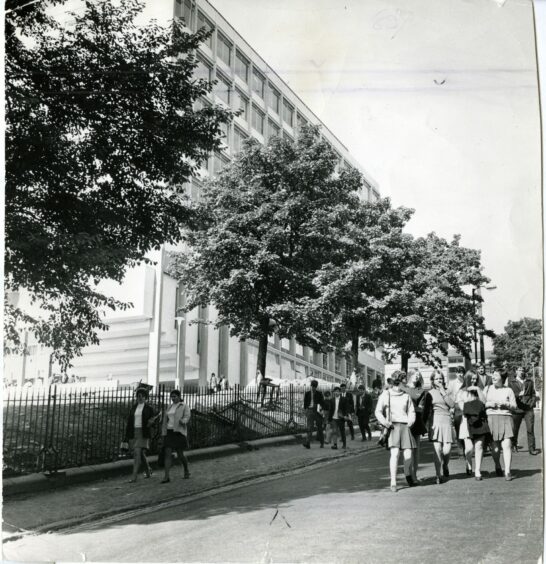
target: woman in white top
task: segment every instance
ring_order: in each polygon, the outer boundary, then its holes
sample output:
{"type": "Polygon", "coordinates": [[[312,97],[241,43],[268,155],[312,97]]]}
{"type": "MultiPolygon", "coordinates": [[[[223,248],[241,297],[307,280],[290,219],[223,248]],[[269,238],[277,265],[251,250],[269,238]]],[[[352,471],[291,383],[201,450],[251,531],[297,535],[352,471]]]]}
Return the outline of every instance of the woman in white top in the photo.
{"type": "Polygon", "coordinates": [[[181,394],[179,390],[172,390],[170,395],[171,401],[171,405],[164,411],[162,425],[163,447],[165,449],[164,466],[164,477],[161,483],[166,483],[170,482],[170,470],[172,462],[172,451],[176,450],[178,457],[184,468],[184,478],[189,478],[190,474],[188,465],[188,461],[184,453],[188,448],[188,442],[187,438],[188,430],[187,426],[191,416],[191,409],[181,399],[181,394]]]}
{"type": "Polygon", "coordinates": [[[410,487],[416,485],[411,475],[412,449],[416,448],[416,442],[410,430],[415,420],[415,411],[411,397],[399,388],[403,374],[399,371],[395,371],[391,377],[392,387],[382,393],[378,400],[375,413],[378,422],[385,427],[391,429],[388,441],[388,446],[390,450],[390,473],[391,483],[390,488],[392,492],[397,492],[396,479],[400,449],[403,451],[405,477],[410,487]]]}
{"type": "Polygon", "coordinates": [[[492,376],[492,385],[486,387],[484,391],[486,411],[492,438],[492,456],[495,463],[495,469],[497,476],[502,476],[503,472],[500,462],[500,450],[502,445],[503,458],[504,460],[504,474],[507,481],[512,480],[511,469],[511,440],[514,435],[513,424],[512,411],[517,409],[516,399],[512,389],[503,386],[502,377],[499,372],[494,372],[492,376]]]}
{"type": "MultiPolygon", "coordinates": [[[[456,395],[456,404],[462,414],[464,411],[464,404],[475,400],[477,396],[471,392],[475,391],[479,400],[485,403],[485,399],[483,393],[478,385],[479,378],[477,374],[471,373],[468,381],[464,380],[467,385],[459,389],[456,395]]],[[[463,440],[465,446],[464,453],[466,461],[466,474],[472,476],[472,463],[474,447],[474,442],[469,431],[467,418],[463,416],[459,428],[459,440],[463,440]]],[[[478,448],[482,453],[482,443],[476,445],[476,476],[480,476],[478,460],[481,462],[481,456],[478,457],[478,448]]]]}

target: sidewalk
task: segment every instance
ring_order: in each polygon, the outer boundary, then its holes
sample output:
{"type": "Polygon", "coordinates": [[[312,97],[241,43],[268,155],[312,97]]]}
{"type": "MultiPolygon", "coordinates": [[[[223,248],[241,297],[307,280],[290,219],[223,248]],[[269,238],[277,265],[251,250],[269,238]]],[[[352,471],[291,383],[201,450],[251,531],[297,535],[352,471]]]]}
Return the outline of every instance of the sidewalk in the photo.
{"type": "Polygon", "coordinates": [[[327,444],[322,450],[315,440],[310,449],[303,448],[300,441],[296,442],[294,435],[288,438],[293,442],[271,447],[279,438],[247,443],[256,450],[243,450],[239,445],[226,445],[233,454],[199,459],[198,451],[188,452],[191,476],[188,480],[182,479],[182,466],[174,466],[171,472],[171,483],[161,484],[162,470],[156,470],[151,479],[144,479],[141,475],[135,484],[128,483],[128,475],[118,476],[86,484],[80,484],[53,491],[45,491],[13,495],[4,499],[4,539],[29,531],[47,531],[89,521],[123,511],[132,510],[204,492],[217,488],[239,483],[247,480],[289,471],[326,461],[350,457],[368,450],[377,450],[376,437],[371,441],[362,442],[357,434],[354,441],[348,440],[347,450],[332,450],[327,444]]]}

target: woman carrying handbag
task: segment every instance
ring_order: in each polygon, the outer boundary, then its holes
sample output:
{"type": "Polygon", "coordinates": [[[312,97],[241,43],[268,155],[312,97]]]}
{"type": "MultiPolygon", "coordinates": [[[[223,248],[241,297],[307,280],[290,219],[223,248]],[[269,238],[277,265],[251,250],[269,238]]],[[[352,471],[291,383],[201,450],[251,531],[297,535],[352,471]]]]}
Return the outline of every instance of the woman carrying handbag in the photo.
{"type": "Polygon", "coordinates": [[[399,386],[402,380],[402,375],[401,371],[395,371],[391,377],[392,385],[391,389],[385,390],[379,398],[375,413],[378,422],[386,429],[385,434],[388,434],[387,444],[390,451],[390,488],[393,493],[397,491],[396,479],[400,450],[403,450],[404,466],[404,471],[407,483],[411,487],[416,485],[411,475],[412,449],[416,447],[416,442],[410,430],[415,421],[415,412],[412,400],[409,395],[401,390],[399,386]]]}

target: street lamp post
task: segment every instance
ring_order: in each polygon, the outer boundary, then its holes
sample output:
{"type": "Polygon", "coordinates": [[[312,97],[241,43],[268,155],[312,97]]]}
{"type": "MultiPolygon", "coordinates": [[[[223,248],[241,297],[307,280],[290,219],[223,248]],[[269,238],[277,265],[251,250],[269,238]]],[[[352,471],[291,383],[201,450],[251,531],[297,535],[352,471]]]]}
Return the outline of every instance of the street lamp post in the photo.
{"type": "MultiPolygon", "coordinates": [[[[480,363],[485,364],[485,353],[484,336],[483,330],[479,332],[480,363]]],[[[476,295],[481,296],[481,289],[483,288],[487,290],[493,290],[497,288],[497,287],[493,285],[491,286],[481,286],[472,288],[472,299],[475,306],[476,299],[476,295]]],[[[474,321],[474,343],[475,359],[476,365],[478,362],[478,333],[476,324],[474,321]]],[[[481,302],[479,302],[479,310],[480,316],[482,313],[481,302]]]]}

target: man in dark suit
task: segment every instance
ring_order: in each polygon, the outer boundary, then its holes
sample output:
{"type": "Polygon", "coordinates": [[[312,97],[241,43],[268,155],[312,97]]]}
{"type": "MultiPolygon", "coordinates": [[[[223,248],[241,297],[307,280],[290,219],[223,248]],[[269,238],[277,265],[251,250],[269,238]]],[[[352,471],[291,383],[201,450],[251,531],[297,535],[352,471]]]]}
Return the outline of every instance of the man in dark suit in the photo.
{"type": "Polygon", "coordinates": [[[371,428],[370,430],[369,422],[372,411],[372,397],[361,384],[358,388],[359,393],[356,400],[356,412],[360,429],[362,436],[362,441],[366,441],[366,433],[368,436],[368,440],[372,440],[371,428]]]}
{"type": "Polygon", "coordinates": [[[536,403],[536,394],[533,382],[530,378],[526,378],[525,370],[522,366],[518,366],[516,370],[516,377],[508,380],[508,385],[513,391],[516,398],[517,409],[511,414],[514,422],[514,436],[512,439],[513,449],[516,453],[519,449],[517,442],[520,427],[523,420],[525,420],[527,435],[529,454],[536,455],[540,452],[536,448],[534,429],[534,407],[536,403]]]}
{"type": "Polygon", "coordinates": [[[337,436],[338,432],[342,441],[342,448],[346,449],[345,421],[348,414],[347,398],[341,397],[341,391],[339,387],[335,387],[333,391],[333,398],[331,402],[329,414],[329,421],[331,425],[336,427],[337,432],[335,441],[331,448],[333,449],[337,449],[337,436]]]}
{"type": "Polygon", "coordinates": [[[316,423],[317,429],[317,438],[320,443],[320,447],[324,448],[323,420],[324,400],[323,394],[318,389],[318,382],[315,380],[311,380],[311,389],[305,392],[304,397],[304,408],[307,420],[307,442],[302,445],[309,450],[314,426],[316,423]]]}
{"type": "Polygon", "coordinates": [[[349,428],[350,435],[352,440],[355,438],[354,427],[351,417],[351,415],[355,413],[355,407],[352,393],[347,392],[347,388],[346,384],[340,384],[341,397],[345,399],[347,412],[345,420],[349,428]]]}
{"type": "Polygon", "coordinates": [[[483,389],[488,386],[492,385],[492,380],[491,375],[487,374],[486,372],[486,368],[484,364],[479,364],[477,372],[478,372],[479,385],[480,383],[482,388],[483,389]]]}

